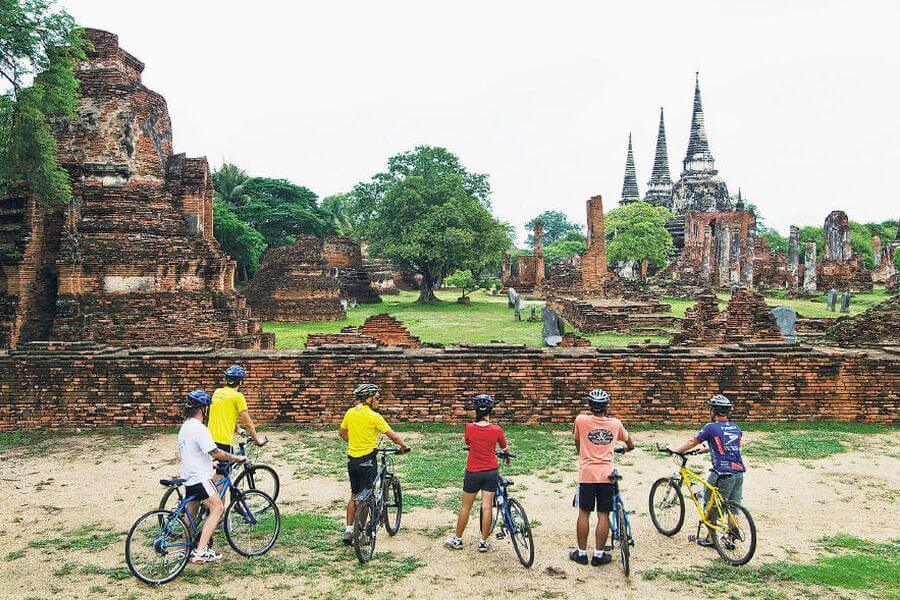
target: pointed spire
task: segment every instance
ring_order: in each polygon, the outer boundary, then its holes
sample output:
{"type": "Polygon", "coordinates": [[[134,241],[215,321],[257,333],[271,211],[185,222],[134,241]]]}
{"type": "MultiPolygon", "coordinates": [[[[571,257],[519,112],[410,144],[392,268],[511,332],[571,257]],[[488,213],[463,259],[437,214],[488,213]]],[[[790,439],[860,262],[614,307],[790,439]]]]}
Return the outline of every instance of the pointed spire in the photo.
{"type": "Polygon", "coordinates": [[[695,88],[691,128],[688,147],[684,163],[685,171],[712,170],[714,161],[710,151],[705,129],[705,124],[699,85],[699,72],[695,73],[695,88]]]}
{"type": "Polygon", "coordinates": [[[634,161],[632,146],[632,140],[631,133],[629,133],[627,156],[623,186],[620,204],[627,204],[635,201],[639,201],[640,199],[636,178],[636,171],[634,161]]]}
{"type": "Polygon", "coordinates": [[[667,146],[664,119],[664,112],[661,106],[655,157],[651,177],[649,184],[671,184],[672,182],[670,175],[668,158],[667,153],[667,146]]]}
{"type": "Polygon", "coordinates": [[[736,201],[735,206],[735,210],[740,211],[745,210],[745,205],[742,196],[741,188],[739,187],[736,201]]]}

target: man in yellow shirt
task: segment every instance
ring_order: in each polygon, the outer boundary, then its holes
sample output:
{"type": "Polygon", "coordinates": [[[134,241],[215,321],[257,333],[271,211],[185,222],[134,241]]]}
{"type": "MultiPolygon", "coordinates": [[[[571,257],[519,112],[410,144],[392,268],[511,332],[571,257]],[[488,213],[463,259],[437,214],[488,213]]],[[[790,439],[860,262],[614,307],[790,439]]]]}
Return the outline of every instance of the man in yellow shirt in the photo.
{"type": "Polygon", "coordinates": [[[408,452],[410,448],[401,436],[392,430],[383,417],[377,412],[380,395],[378,386],[374,384],[361,384],[354,392],[358,403],[345,413],[339,429],[339,436],[348,443],[348,472],[351,488],[351,494],[346,511],[346,525],[343,541],[348,545],[352,542],[353,523],[357,507],[359,503],[355,498],[359,493],[372,486],[377,473],[376,452],[379,434],[384,434],[392,441],[401,447],[402,452],[408,452]]]}
{"type": "MultiPolygon", "coordinates": [[[[240,420],[247,432],[255,443],[260,446],[265,442],[259,438],[252,419],[249,414],[246,398],[239,390],[247,371],[238,365],[233,365],[226,370],[224,375],[225,381],[224,387],[216,389],[213,395],[208,418],[208,429],[217,447],[226,452],[233,453],[233,438],[238,420],[240,420]]],[[[228,463],[217,466],[214,482],[222,479],[228,472],[228,463]]]]}

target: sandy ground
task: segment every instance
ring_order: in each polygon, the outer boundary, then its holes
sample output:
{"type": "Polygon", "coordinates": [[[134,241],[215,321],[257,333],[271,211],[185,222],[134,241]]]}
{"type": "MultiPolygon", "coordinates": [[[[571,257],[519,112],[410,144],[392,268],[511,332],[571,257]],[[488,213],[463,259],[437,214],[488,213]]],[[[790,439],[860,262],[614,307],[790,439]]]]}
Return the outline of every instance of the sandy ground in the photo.
{"type": "MultiPolygon", "coordinates": [[[[304,598],[320,584],[281,576],[233,579],[226,575],[219,586],[180,580],[154,590],[131,578],[117,581],[103,575],[81,573],[79,568],[60,569],[66,562],[107,567],[124,567],[122,541],[96,553],[79,550],[53,552],[28,546],[30,541],[57,536],[60,531],[99,522],[125,532],[139,515],[155,506],[162,491],[157,479],[177,472],[174,434],[162,434],[136,441],[118,440],[114,443],[94,435],[74,438],[40,456],[10,452],[0,460],[0,482],[5,493],[0,501],[0,564],[1,598],[189,598],[193,594],[211,594],[200,598],[304,598]],[[13,559],[8,554],[22,551],[25,556],[13,559]]],[[[636,541],[632,554],[632,576],[626,580],[617,561],[599,568],[574,564],[566,556],[574,545],[573,474],[554,484],[533,476],[517,477],[514,495],[521,500],[531,519],[539,522],[534,531],[536,558],[531,570],[520,568],[509,541],[497,540],[488,554],[475,553],[476,524],[470,523],[464,551],[451,551],[442,546],[444,538],[430,539],[423,530],[454,523],[456,515],[443,508],[417,508],[404,514],[401,532],[393,538],[380,534],[377,550],[419,556],[426,566],[380,590],[378,595],[419,598],[499,597],[541,598],[702,598],[704,590],[662,577],[646,580],[641,574],[651,569],[679,570],[720,560],[714,550],[702,549],[686,541],[695,521],[690,511],[683,531],[669,539],[656,532],[647,513],[647,498],[652,481],[673,471],[672,460],[640,449],[620,461],[626,505],[638,513],[632,517],[636,541]]],[[[876,436],[854,436],[862,446],[853,451],[814,461],[748,462],[750,470],[744,484],[744,503],[754,515],[759,534],[757,552],[751,565],[780,560],[812,560],[820,550],[814,542],[822,536],[843,533],[881,542],[897,537],[894,516],[900,483],[899,432],[876,436]]],[[[282,475],[281,510],[341,514],[340,504],[348,491],[340,473],[335,478],[291,476],[294,466],[270,460],[282,475]]],[[[638,433],[638,445],[679,441],[685,431],[638,433]]],[[[306,432],[270,432],[274,444],[284,444],[306,432]]],[[[336,569],[346,571],[357,568],[351,552],[336,569]]],[[[801,595],[789,586],[776,589],[789,598],[801,595]]],[[[364,597],[362,590],[351,590],[338,597],[364,597]]],[[[227,548],[224,561],[243,560],[227,548]]],[[[747,434],[746,445],[766,434],[747,434]]],[[[741,589],[728,590],[741,598],[741,589]]],[[[378,569],[377,560],[365,568],[378,569]]],[[[188,570],[205,568],[189,565],[188,570]]]]}

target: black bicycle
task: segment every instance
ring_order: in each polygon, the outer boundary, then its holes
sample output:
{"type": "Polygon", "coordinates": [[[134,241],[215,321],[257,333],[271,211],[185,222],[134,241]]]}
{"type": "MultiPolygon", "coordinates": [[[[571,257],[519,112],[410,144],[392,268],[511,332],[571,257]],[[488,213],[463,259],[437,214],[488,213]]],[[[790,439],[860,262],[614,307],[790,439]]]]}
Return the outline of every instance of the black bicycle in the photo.
{"type": "Polygon", "coordinates": [[[399,531],[402,515],[402,491],[399,479],[394,475],[392,460],[389,455],[404,452],[399,448],[390,448],[378,447],[376,451],[379,464],[373,486],[362,491],[355,498],[362,503],[357,508],[353,524],[352,543],[359,562],[364,564],[370,560],[374,554],[378,529],[383,522],[389,535],[393,536],[399,531]]]}
{"type": "MultiPolygon", "coordinates": [[[[534,559],[534,547],[530,522],[522,505],[516,499],[509,497],[508,488],[514,485],[513,481],[499,475],[498,486],[494,498],[490,532],[493,532],[496,527],[499,517],[503,516],[500,528],[496,535],[496,539],[503,539],[508,536],[520,563],[528,569],[532,566],[534,559]]],[[[516,457],[509,453],[497,452],[498,458],[508,460],[516,457]]],[[[481,524],[481,508],[478,519],[481,524]]]]}
{"type": "MultiPolygon", "coordinates": [[[[248,460],[242,464],[240,473],[233,480],[233,487],[244,491],[253,490],[258,490],[263,492],[276,502],[280,489],[280,480],[276,471],[270,466],[263,464],[257,464],[248,460]]],[[[164,493],[159,504],[159,510],[174,510],[184,499],[183,487],[170,487],[164,493]]],[[[248,445],[250,441],[248,436],[242,433],[242,440],[238,445],[238,450],[235,454],[239,456],[248,456],[248,445]]],[[[263,447],[269,443],[267,438],[259,447],[263,447]]],[[[234,463],[229,467],[229,475],[234,469],[234,463]]]]}

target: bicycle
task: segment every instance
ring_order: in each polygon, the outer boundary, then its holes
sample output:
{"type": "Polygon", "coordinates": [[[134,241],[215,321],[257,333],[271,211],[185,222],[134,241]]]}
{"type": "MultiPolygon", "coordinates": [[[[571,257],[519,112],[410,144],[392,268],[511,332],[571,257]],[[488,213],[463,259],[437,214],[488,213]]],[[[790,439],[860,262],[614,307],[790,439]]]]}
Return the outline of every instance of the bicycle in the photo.
{"type": "Polygon", "coordinates": [[[393,536],[399,531],[402,515],[402,490],[399,480],[392,470],[392,460],[388,460],[388,455],[403,452],[401,448],[388,448],[380,447],[375,450],[380,461],[372,487],[365,489],[356,496],[356,500],[364,503],[357,507],[353,525],[352,542],[358,561],[363,564],[369,561],[374,554],[378,529],[382,523],[389,535],[393,536]]]}
{"type": "MultiPolygon", "coordinates": [[[[613,509],[610,515],[611,550],[618,542],[621,563],[626,577],[630,576],[630,551],[634,544],[633,534],[628,515],[635,512],[626,510],[625,506],[620,494],[619,483],[623,477],[615,468],[609,477],[614,489],[613,509]]],[[[625,448],[615,448],[616,453],[625,454],[625,448]]]]}
{"type": "MultiPolygon", "coordinates": [[[[272,467],[247,460],[242,464],[242,472],[234,479],[234,488],[245,490],[257,489],[267,494],[273,501],[277,501],[280,490],[280,480],[278,474],[272,467]]],[[[163,495],[159,504],[159,510],[173,510],[184,499],[184,495],[180,487],[170,487],[163,495]]],[[[247,446],[250,440],[246,433],[241,432],[242,440],[238,445],[238,450],[235,454],[239,456],[248,456],[247,446]]],[[[266,446],[269,440],[265,439],[259,448],[266,446]]],[[[235,465],[231,465],[229,469],[233,469],[235,465]]]]}
{"type": "MultiPolygon", "coordinates": [[[[187,504],[196,499],[192,496],[181,499],[175,510],[155,509],[139,517],[130,530],[125,541],[126,562],[132,574],[141,581],[154,586],[172,581],[183,571],[197,542],[208,512],[202,504],[195,519],[187,504]]],[[[260,490],[243,490],[235,488],[229,475],[215,483],[220,499],[231,489],[232,498],[223,515],[224,533],[230,546],[241,556],[250,557],[263,555],[273,547],[280,533],[281,519],[279,510],[273,499],[260,490]]],[[[160,484],[172,490],[181,487],[186,480],[180,478],[160,479],[160,484]]]]}
{"type": "MultiPolygon", "coordinates": [[[[526,568],[530,568],[534,560],[534,546],[530,522],[522,505],[516,499],[509,497],[508,488],[514,485],[512,481],[500,475],[493,503],[493,510],[489,534],[493,532],[500,517],[503,519],[500,525],[500,531],[495,535],[496,539],[503,539],[508,535],[520,563],[526,568]]],[[[516,457],[510,453],[496,452],[498,458],[509,460],[516,457]]],[[[482,513],[480,508],[479,517],[479,525],[482,521],[481,517],[482,513]]]]}
{"type": "MultiPolygon", "coordinates": [[[[681,453],[657,445],[657,451],[678,457],[679,473],[658,479],[651,488],[649,499],[649,508],[652,521],[657,530],[665,536],[674,536],[683,526],[685,515],[685,502],[681,487],[686,486],[700,517],[695,536],[689,536],[689,541],[699,541],[701,528],[704,524],[711,533],[715,548],[724,561],[733,566],[740,566],[750,561],[756,550],[756,528],[750,512],[738,503],[724,499],[716,486],[710,483],[686,466],[688,456],[700,454],[700,449],[681,453]],[[702,487],[694,493],[692,486],[696,482],[709,490],[710,496],[705,508],[702,504],[702,487]]],[[[719,480],[732,476],[728,474],[717,473],[716,484],[719,480]]]]}

